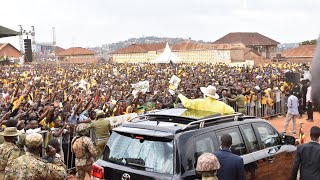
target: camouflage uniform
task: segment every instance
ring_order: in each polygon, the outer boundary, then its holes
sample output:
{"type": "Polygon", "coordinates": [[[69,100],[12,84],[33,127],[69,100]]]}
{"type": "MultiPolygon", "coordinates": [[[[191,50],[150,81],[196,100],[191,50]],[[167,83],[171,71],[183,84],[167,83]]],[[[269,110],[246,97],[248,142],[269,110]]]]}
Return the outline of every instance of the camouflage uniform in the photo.
{"type": "Polygon", "coordinates": [[[93,162],[96,155],[96,150],[91,139],[85,135],[88,131],[88,126],[85,124],[79,124],[76,130],[76,132],[81,136],[76,136],[72,141],[72,151],[75,155],[76,157],[75,162],[77,173],[77,179],[80,180],[84,180],[86,172],[90,175],[91,167],[93,162]]]}
{"type": "Polygon", "coordinates": [[[7,164],[11,162],[17,158],[21,155],[21,153],[19,149],[15,144],[8,142],[4,142],[4,143],[0,145],[0,179],[4,179],[4,172],[7,165],[7,164]]]}
{"type": "MultiPolygon", "coordinates": [[[[51,180],[55,180],[66,179],[66,172],[65,167],[59,164],[49,163],[38,156],[30,152],[26,152],[26,154],[18,158],[8,165],[5,170],[5,180],[38,180],[42,179],[51,180]]],[[[38,133],[34,133],[26,136],[26,146],[31,148],[32,147],[39,147],[43,142],[42,136],[38,133]]]]}
{"type": "Polygon", "coordinates": [[[58,180],[67,179],[66,166],[62,161],[60,158],[55,158],[53,163],[47,163],[48,168],[52,170],[51,173],[52,173],[49,178],[46,179],[49,180],[58,180]]]}

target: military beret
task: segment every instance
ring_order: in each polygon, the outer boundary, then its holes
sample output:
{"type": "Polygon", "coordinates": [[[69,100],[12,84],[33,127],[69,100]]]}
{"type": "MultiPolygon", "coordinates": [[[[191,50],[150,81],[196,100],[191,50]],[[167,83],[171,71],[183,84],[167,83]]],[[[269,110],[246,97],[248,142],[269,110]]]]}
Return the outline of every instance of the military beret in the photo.
{"type": "Polygon", "coordinates": [[[39,147],[43,142],[43,138],[41,134],[37,133],[32,133],[34,134],[27,135],[25,141],[25,145],[28,147],[39,147]]]}

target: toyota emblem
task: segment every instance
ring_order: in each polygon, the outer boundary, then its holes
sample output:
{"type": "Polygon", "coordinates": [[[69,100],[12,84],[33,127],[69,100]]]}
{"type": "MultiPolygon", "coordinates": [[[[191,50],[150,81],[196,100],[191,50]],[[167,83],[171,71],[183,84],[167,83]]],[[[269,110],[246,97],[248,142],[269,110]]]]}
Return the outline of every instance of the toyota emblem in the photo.
{"type": "Polygon", "coordinates": [[[122,176],[122,179],[120,180],[130,180],[130,175],[126,173],[125,172],[122,176]]]}

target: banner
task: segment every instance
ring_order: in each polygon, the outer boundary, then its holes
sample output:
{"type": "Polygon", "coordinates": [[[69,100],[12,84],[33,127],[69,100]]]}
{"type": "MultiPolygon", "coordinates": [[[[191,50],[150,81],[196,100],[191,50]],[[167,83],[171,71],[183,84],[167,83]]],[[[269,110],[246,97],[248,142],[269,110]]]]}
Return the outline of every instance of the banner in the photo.
{"type": "Polygon", "coordinates": [[[173,75],[170,80],[169,83],[169,90],[170,94],[171,94],[173,95],[175,90],[177,89],[181,81],[181,79],[175,75],[173,75]]]}
{"type": "Polygon", "coordinates": [[[149,81],[141,81],[135,84],[131,84],[131,86],[135,89],[133,90],[144,92],[142,93],[147,93],[145,92],[149,91],[149,81]]]}

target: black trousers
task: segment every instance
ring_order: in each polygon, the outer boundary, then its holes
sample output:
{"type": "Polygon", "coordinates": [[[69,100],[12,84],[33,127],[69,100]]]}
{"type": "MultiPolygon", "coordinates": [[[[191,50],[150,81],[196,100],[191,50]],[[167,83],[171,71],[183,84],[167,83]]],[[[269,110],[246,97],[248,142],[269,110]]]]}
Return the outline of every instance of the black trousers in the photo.
{"type": "Polygon", "coordinates": [[[307,111],[308,119],[313,120],[313,111],[312,102],[308,102],[307,105],[308,106],[307,111]]]}

